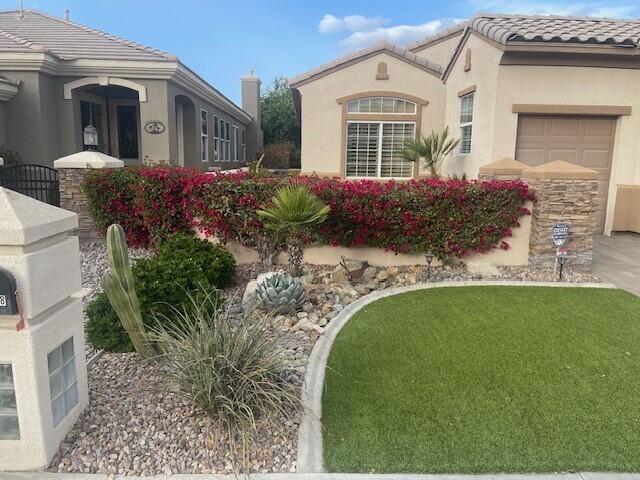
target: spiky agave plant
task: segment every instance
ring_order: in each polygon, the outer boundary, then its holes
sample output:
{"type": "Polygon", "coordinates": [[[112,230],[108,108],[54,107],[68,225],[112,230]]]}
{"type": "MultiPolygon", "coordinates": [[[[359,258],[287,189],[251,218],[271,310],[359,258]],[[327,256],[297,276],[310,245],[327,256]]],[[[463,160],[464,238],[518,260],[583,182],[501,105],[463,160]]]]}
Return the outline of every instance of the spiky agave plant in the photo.
{"type": "Polygon", "coordinates": [[[441,165],[444,160],[456,147],[459,143],[460,139],[449,138],[449,129],[446,127],[440,134],[432,131],[430,135],[407,143],[402,153],[403,159],[414,162],[421,161],[433,178],[439,178],[439,172],[441,165]]]}
{"type": "Polygon", "coordinates": [[[128,249],[123,228],[117,224],[113,224],[107,229],[106,242],[110,270],[104,274],[102,281],[103,288],[123,327],[129,336],[136,351],[143,357],[147,358],[153,353],[147,341],[139,303],[135,288],[134,280],[129,262],[128,249]]]}
{"type": "Polygon", "coordinates": [[[264,221],[265,227],[283,236],[286,240],[289,259],[294,276],[299,276],[302,272],[302,264],[304,249],[304,235],[314,227],[324,222],[327,218],[331,208],[326,205],[304,185],[288,185],[280,188],[272,199],[270,204],[257,211],[258,216],[264,221]]]}

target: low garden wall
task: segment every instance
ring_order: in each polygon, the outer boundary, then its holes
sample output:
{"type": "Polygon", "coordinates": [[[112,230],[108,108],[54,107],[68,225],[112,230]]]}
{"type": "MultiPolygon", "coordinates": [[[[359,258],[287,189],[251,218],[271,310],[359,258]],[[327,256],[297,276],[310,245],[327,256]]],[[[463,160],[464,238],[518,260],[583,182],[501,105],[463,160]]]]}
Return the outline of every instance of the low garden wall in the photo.
{"type": "MultiPolygon", "coordinates": [[[[307,235],[306,261],[310,263],[337,263],[342,255],[361,258],[379,265],[424,263],[424,253],[430,252],[438,259],[469,258],[478,254],[491,255],[485,261],[511,265],[526,263],[529,217],[533,196],[524,182],[445,180],[424,179],[407,182],[344,181],[314,177],[258,177],[243,173],[212,176],[189,170],[169,167],[154,167],[89,172],[85,177],[84,188],[92,216],[101,229],[115,222],[123,226],[131,244],[141,246],[152,244],[174,232],[196,229],[205,237],[218,238],[236,252],[239,262],[254,261],[257,256],[256,250],[278,241],[265,227],[255,211],[267,205],[280,187],[292,183],[305,185],[331,209],[327,220],[307,235]]],[[[282,242],[271,251],[283,250],[285,246],[282,242]]]]}
{"type": "MultiPolygon", "coordinates": [[[[81,193],[76,203],[89,212],[98,232],[112,223],[121,223],[132,246],[150,245],[172,233],[196,229],[204,237],[219,239],[233,251],[239,263],[255,262],[275,240],[255,212],[268,204],[279,187],[292,182],[305,185],[332,209],[327,221],[308,235],[305,262],[313,264],[336,264],[342,256],[364,260],[376,266],[424,264],[426,251],[441,260],[457,258],[466,262],[518,265],[552,266],[555,255],[550,229],[554,223],[566,222],[572,225],[568,245],[572,268],[589,270],[591,262],[596,172],[563,162],[555,162],[532,168],[508,158],[480,168],[480,180],[424,179],[405,182],[348,181],[305,176],[288,177],[252,176],[247,172],[213,175],[177,167],[142,167],[86,170],[81,193]]],[[[62,196],[67,188],[78,190],[76,181],[69,185],[61,184],[62,196]]],[[[281,243],[270,251],[285,250],[281,243]]]]}

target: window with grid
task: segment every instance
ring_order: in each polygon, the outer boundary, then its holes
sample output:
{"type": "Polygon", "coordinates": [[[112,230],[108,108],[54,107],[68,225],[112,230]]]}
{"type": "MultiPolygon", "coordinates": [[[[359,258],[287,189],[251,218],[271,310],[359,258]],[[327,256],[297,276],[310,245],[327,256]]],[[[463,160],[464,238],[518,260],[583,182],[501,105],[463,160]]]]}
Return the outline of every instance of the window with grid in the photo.
{"type": "Polygon", "coordinates": [[[472,134],[473,113],[474,103],[474,93],[462,96],[460,99],[460,153],[466,154],[471,152],[472,134]]]}
{"type": "Polygon", "coordinates": [[[12,366],[11,364],[0,364],[0,440],[20,440],[19,426],[12,366]]]}
{"type": "Polygon", "coordinates": [[[406,122],[347,122],[346,169],[345,176],[350,177],[411,178],[413,170],[413,163],[402,158],[402,152],[407,142],[413,140],[415,136],[415,123],[406,122]]]}
{"type": "Polygon", "coordinates": [[[240,159],[240,152],[238,143],[239,139],[238,132],[238,127],[235,125],[233,125],[233,138],[232,136],[233,141],[232,145],[233,157],[235,161],[239,161],[240,159]]]}
{"type": "Polygon", "coordinates": [[[52,413],[54,427],[58,424],[71,410],[78,402],[78,395],[73,338],[70,338],[61,345],[48,354],[48,368],[52,413]]]}
{"type": "Polygon", "coordinates": [[[201,113],[201,162],[207,162],[209,157],[208,146],[208,112],[202,108],[201,113]]]}
{"type": "Polygon", "coordinates": [[[368,97],[350,101],[347,104],[347,113],[372,113],[395,114],[416,114],[416,104],[406,100],[390,97],[368,97]]]}

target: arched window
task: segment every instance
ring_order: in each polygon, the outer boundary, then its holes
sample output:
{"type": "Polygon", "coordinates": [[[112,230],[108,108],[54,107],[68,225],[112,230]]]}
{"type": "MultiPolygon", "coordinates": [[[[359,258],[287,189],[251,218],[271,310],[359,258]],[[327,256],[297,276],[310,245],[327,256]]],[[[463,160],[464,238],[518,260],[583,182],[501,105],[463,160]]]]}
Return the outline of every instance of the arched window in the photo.
{"type": "Polygon", "coordinates": [[[410,101],[393,97],[366,97],[350,101],[347,104],[347,113],[370,113],[393,114],[416,114],[416,104],[410,101]]]}

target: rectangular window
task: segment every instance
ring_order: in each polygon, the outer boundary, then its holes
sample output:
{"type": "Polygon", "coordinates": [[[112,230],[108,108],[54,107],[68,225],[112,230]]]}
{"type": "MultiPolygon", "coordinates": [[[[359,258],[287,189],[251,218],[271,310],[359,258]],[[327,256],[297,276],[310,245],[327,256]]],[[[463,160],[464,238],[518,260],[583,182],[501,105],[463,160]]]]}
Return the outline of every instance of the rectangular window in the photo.
{"type": "Polygon", "coordinates": [[[202,108],[201,113],[201,162],[207,162],[209,158],[208,145],[208,112],[202,108]]]}
{"type": "Polygon", "coordinates": [[[17,409],[12,367],[12,364],[0,364],[0,440],[19,440],[20,436],[17,409]]]}
{"type": "Polygon", "coordinates": [[[70,338],[61,345],[48,354],[48,368],[50,393],[53,422],[54,426],[58,425],[61,420],[65,417],[78,402],[78,394],[73,338],[70,338]]]}
{"type": "Polygon", "coordinates": [[[239,144],[238,127],[235,125],[233,125],[233,156],[236,162],[240,160],[240,151],[239,144]]]}
{"type": "Polygon", "coordinates": [[[246,161],[246,130],[243,129],[241,135],[241,159],[242,161],[246,161]]]}
{"type": "Polygon", "coordinates": [[[217,116],[214,116],[214,161],[216,162],[220,161],[219,152],[219,127],[218,122],[219,120],[217,116]]]}
{"type": "Polygon", "coordinates": [[[471,152],[472,134],[473,111],[474,103],[474,92],[461,97],[460,100],[460,153],[467,154],[471,152]]]}
{"type": "Polygon", "coordinates": [[[231,161],[230,146],[230,126],[229,122],[225,122],[225,156],[228,161],[231,161]]]}
{"type": "Polygon", "coordinates": [[[413,163],[402,158],[402,152],[407,142],[415,139],[415,123],[407,122],[347,122],[346,169],[345,176],[350,177],[408,178],[412,177],[413,163]]]}

